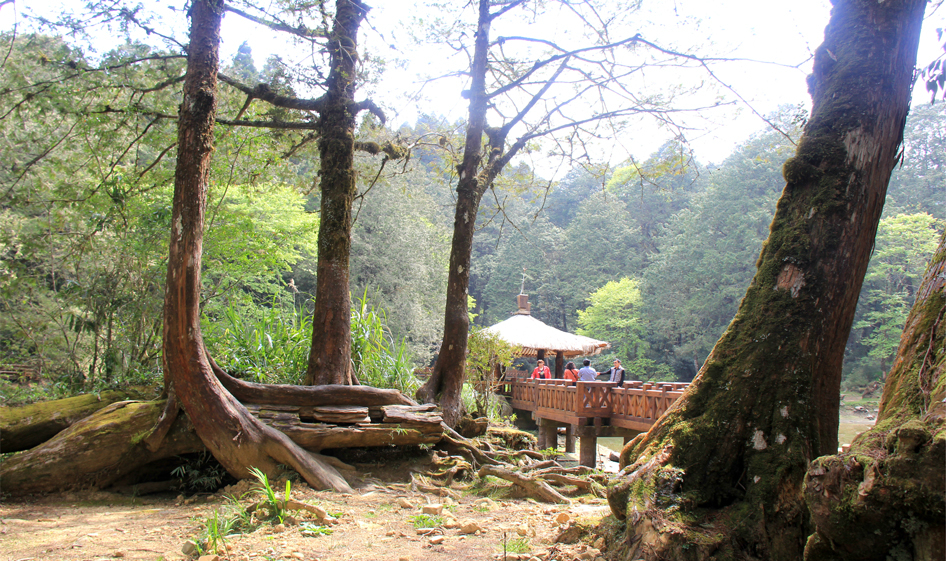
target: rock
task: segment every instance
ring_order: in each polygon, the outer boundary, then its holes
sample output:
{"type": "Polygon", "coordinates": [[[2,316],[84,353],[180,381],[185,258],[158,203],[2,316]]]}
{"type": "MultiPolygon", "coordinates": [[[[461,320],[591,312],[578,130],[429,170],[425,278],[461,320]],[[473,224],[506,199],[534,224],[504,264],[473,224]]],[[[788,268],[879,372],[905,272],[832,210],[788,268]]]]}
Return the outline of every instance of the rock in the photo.
{"type": "Polygon", "coordinates": [[[497,505],[492,499],[486,498],[482,498],[477,500],[473,503],[474,507],[491,511],[499,507],[497,505]]]}
{"type": "Polygon", "coordinates": [[[571,522],[564,528],[560,532],[553,540],[555,543],[574,544],[579,542],[581,535],[581,530],[579,526],[573,522],[571,522]]]}
{"type": "Polygon", "coordinates": [[[456,518],[452,516],[445,516],[444,519],[443,527],[447,529],[451,529],[460,528],[460,523],[456,518]]]}
{"type": "Polygon", "coordinates": [[[286,526],[290,526],[297,525],[299,521],[295,518],[291,516],[288,516],[284,517],[283,522],[286,526]]]}
{"type": "Polygon", "coordinates": [[[529,532],[529,528],[528,524],[524,523],[524,524],[518,526],[516,529],[517,534],[521,536],[527,536],[529,532]]]}
{"type": "Polygon", "coordinates": [[[298,552],[292,552],[290,555],[291,558],[296,559],[302,560],[306,558],[304,556],[302,553],[298,552]]]}
{"type": "Polygon", "coordinates": [[[398,497],[395,503],[403,509],[412,509],[416,507],[412,502],[407,499],[403,497],[398,497]]]}
{"type": "Polygon", "coordinates": [[[443,504],[427,504],[422,506],[422,513],[430,515],[441,515],[443,511],[443,504]]]}
{"type": "Polygon", "coordinates": [[[434,536],[429,539],[429,543],[433,545],[438,545],[443,543],[445,539],[445,537],[441,535],[437,536],[434,536]]]}
{"type": "Polygon", "coordinates": [[[404,555],[405,556],[400,556],[398,559],[398,561],[412,561],[412,559],[410,556],[404,555]]]}
{"type": "Polygon", "coordinates": [[[465,534],[473,534],[484,531],[483,527],[479,525],[476,521],[468,520],[462,524],[460,529],[460,533],[465,534]]]}
{"type": "Polygon", "coordinates": [[[390,537],[392,537],[396,535],[396,532],[392,530],[390,530],[385,533],[385,536],[390,537]]]}
{"type": "Polygon", "coordinates": [[[117,558],[124,558],[125,556],[124,552],[118,551],[114,553],[113,553],[112,557],[117,558]]]}
{"type": "Polygon", "coordinates": [[[221,561],[219,556],[214,554],[215,555],[203,555],[198,558],[198,561],[221,561]]]}
{"type": "Polygon", "coordinates": [[[287,528],[284,524],[276,524],[272,529],[273,533],[281,533],[285,532],[287,528]]]}
{"type": "Polygon", "coordinates": [[[599,557],[600,557],[600,551],[595,548],[589,548],[580,554],[579,553],[579,558],[586,561],[593,561],[599,557]]]}
{"type": "Polygon", "coordinates": [[[183,545],[181,550],[184,555],[190,557],[196,555],[198,551],[197,543],[192,540],[187,540],[183,545]]]}
{"type": "Polygon", "coordinates": [[[606,541],[604,537],[602,536],[593,542],[593,546],[594,548],[600,550],[598,551],[603,551],[606,547],[606,541]]]}
{"type": "Polygon", "coordinates": [[[564,524],[568,522],[571,518],[569,514],[564,512],[558,514],[555,518],[555,522],[558,524],[564,524]]]}

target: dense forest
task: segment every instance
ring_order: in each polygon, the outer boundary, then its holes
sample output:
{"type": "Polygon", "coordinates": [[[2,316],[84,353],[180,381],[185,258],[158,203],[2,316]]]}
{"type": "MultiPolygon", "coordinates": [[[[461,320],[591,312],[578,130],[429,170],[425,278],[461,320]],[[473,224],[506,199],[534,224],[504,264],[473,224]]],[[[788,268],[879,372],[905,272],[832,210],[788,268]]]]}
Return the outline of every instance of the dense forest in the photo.
{"type": "MultiPolygon", "coordinates": [[[[94,60],[60,36],[4,35],[2,119],[4,161],[0,248],[0,364],[34,364],[64,392],[159,378],[161,317],[173,159],[175,92],[184,61],[142,44],[127,44],[94,60]]],[[[473,324],[484,327],[507,318],[521,286],[530,296],[534,316],[555,327],[610,341],[612,349],[594,360],[602,366],[619,356],[634,378],[687,381],[693,377],[734,314],[751,277],[784,183],[781,169],[805,120],[804,110],[788,107],[768,118],[778,126],[762,128],[720,163],[703,163],[682,140],[668,142],[649,157],[614,167],[589,161],[554,179],[542,168],[519,163],[498,179],[494,196],[485,198],[477,219],[469,292],[473,324]]],[[[298,382],[304,372],[311,324],[320,201],[312,134],[298,129],[218,128],[204,250],[202,318],[208,345],[224,368],[265,381],[298,382]]],[[[367,140],[411,142],[411,158],[379,165],[380,157],[361,152],[353,220],[350,289],[353,296],[353,362],[364,381],[410,388],[414,369],[430,365],[441,336],[456,173],[456,143],[464,125],[430,115],[392,129],[366,116],[358,129],[367,140]]],[[[895,169],[845,357],[845,383],[853,389],[881,379],[889,366],[918,283],[946,219],[944,104],[915,104],[906,126],[903,163],[895,169]]],[[[222,73],[292,91],[285,69],[273,58],[259,71],[246,45],[222,73]]],[[[289,109],[249,107],[242,117],[288,121],[289,109]]],[[[244,98],[222,89],[221,105],[236,112],[244,98]]]]}

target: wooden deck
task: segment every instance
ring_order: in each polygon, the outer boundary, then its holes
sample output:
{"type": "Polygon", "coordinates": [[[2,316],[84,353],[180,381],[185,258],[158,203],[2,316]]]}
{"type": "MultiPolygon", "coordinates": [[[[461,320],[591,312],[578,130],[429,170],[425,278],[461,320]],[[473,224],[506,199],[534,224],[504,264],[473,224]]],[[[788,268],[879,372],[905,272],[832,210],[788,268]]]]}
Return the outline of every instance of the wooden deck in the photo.
{"type": "Polygon", "coordinates": [[[593,424],[600,426],[605,424],[595,419],[607,420],[607,424],[642,431],[647,430],[683,393],[688,383],[644,382],[637,381],[625,382],[623,388],[608,382],[578,382],[574,387],[564,380],[528,380],[516,379],[506,382],[503,392],[508,396],[514,408],[533,412],[538,417],[578,426],[593,424]]]}
{"type": "Polygon", "coordinates": [[[582,439],[582,464],[589,465],[597,436],[623,436],[627,438],[637,433],[647,431],[662,414],[682,395],[688,384],[680,383],[628,381],[621,387],[609,382],[578,382],[573,387],[567,380],[530,380],[516,377],[503,382],[499,392],[506,396],[513,408],[531,412],[540,428],[539,433],[540,447],[557,446],[557,438],[550,436],[549,427],[566,426],[566,451],[570,452],[569,440],[576,432],[582,439]],[[587,448],[583,441],[589,439],[587,448]]]}

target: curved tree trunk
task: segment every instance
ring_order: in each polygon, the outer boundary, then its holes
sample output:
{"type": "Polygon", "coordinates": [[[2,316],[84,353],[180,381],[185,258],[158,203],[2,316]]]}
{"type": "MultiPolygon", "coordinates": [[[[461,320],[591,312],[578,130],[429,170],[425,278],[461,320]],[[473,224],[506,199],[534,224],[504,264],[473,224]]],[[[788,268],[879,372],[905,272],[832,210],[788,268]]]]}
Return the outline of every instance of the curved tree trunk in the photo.
{"type": "Polygon", "coordinates": [[[784,166],[786,186],[757,265],[758,270],[733,321],[682,398],[647,434],[631,442],[625,456],[636,460],[608,491],[612,512],[627,520],[628,546],[635,559],[700,559],[712,555],[793,560],[800,559],[809,532],[801,485],[809,462],[818,455],[836,452],[840,378],[843,353],[882,208],[890,172],[895,165],[910,98],[919,32],[925,6],[924,0],[837,0],[808,84],[814,101],[812,115],[796,153],[784,166]]]}
{"type": "Polygon", "coordinates": [[[894,365],[887,378],[876,426],[857,437],[847,453],[819,458],[810,465],[805,482],[805,493],[816,531],[808,540],[804,558],[809,561],[911,559],[946,559],[946,384],[946,239],[944,235],[927,271],[904,329],[894,365]]]}
{"type": "Polygon", "coordinates": [[[355,79],[358,73],[357,32],[368,8],[358,0],[337,0],[332,36],[328,44],[331,65],[319,121],[321,174],[321,214],[318,242],[317,282],[312,341],[306,376],[306,385],[352,384],[351,367],[351,301],[349,284],[352,216],[352,205],[356,190],[354,164],[354,139],[356,111],[354,107],[355,79]]]}
{"type": "Polygon", "coordinates": [[[248,477],[248,467],[256,467],[268,473],[275,472],[278,463],[292,465],[314,488],[351,489],[337,471],[291,442],[285,435],[259,422],[225,389],[217,379],[204,349],[199,319],[200,282],[204,218],[210,161],[213,150],[213,128],[216,109],[216,91],[221,20],[224,8],[223,0],[196,0],[191,7],[191,29],[187,71],[179,121],[178,150],[165,300],[163,354],[165,376],[204,444],[230,473],[239,478],[248,477]]]}

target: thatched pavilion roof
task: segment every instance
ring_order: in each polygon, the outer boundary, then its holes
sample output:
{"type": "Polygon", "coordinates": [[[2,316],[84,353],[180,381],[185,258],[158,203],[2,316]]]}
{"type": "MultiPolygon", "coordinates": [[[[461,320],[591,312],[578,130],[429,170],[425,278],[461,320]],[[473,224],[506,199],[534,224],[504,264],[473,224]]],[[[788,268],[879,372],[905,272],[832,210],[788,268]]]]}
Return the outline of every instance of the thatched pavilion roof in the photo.
{"type": "Polygon", "coordinates": [[[594,355],[609,347],[609,343],[588,337],[568,333],[547,325],[531,316],[527,296],[519,294],[519,309],[515,315],[486,329],[486,331],[494,333],[509,344],[520,347],[519,356],[537,356],[540,349],[552,354],[562,352],[565,357],[588,356],[594,355]]]}

